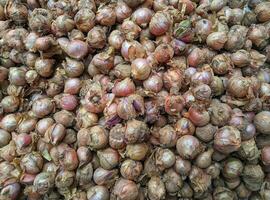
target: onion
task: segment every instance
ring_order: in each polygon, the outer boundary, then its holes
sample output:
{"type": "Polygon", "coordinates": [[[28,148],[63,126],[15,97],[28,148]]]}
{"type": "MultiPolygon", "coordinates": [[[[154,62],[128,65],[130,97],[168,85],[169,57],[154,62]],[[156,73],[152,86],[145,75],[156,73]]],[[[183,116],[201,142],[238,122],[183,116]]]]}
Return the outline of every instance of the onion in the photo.
{"type": "Polygon", "coordinates": [[[77,59],[81,59],[86,56],[86,55],[88,52],[88,47],[86,43],[82,41],[78,40],[67,41],[69,40],[66,38],[60,38],[57,40],[60,46],[66,54],[67,54],[71,57],[77,59]]]}
{"type": "Polygon", "coordinates": [[[130,40],[135,39],[138,37],[141,31],[141,29],[137,24],[130,20],[126,20],[122,23],[121,27],[121,31],[126,35],[126,39],[130,40]]]}
{"type": "Polygon", "coordinates": [[[154,54],[157,61],[157,62],[162,63],[166,63],[173,57],[174,53],[174,52],[173,48],[169,45],[165,44],[162,44],[158,46],[157,47],[155,50],[154,54]]]}
{"type": "Polygon", "coordinates": [[[123,43],[125,39],[123,34],[122,32],[118,30],[114,30],[114,32],[113,30],[109,36],[108,40],[109,44],[115,48],[116,49],[121,49],[122,43],[123,43]]]}
{"type": "Polygon", "coordinates": [[[239,130],[231,126],[224,126],[217,131],[214,138],[214,148],[223,153],[228,154],[232,152],[236,151],[240,148],[241,142],[241,136],[239,130]]]}
{"type": "Polygon", "coordinates": [[[74,95],[64,94],[62,98],[61,97],[61,102],[60,102],[62,109],[69,110],[73,110],[77,107],[78,103],[78,101],[76,97],[74,95]]]}
{"type": "Polygon", "coordinates": [[[76,26],[79,30],[83,32],[87,32],[91,30],[94,27],[95,23],[95,14],[91,9],[87,8],[81,8],[76,14],[74,18],[74,21],[76,26]]]}
{"type": "Polygon", "coordinates": [[[248,95],[248,91],[250,86],[249,80],[247,78],[240,76],[233,76],[233,77],[229,79],[227,89],[230,94],[236,97],[241,98],[242,98],[248,95]]]}
{"type": "Polygon", "coordinates": [[[163,82],[162,77],[158,74],[153,74],[149,76],[143,83],[144,88],[149,91],[157,93],[161,91],[163,86],[163,82]]]}
{"type": "Polygon", "coordinates": [[[135,183],[135,182],[121,178],[116,183],[112,191],[112,196],[115,196],[116,199],[125,199],[136,200],[137,197],[139,192],[136,184],[135,183]]]}
{"type": "Polygon", "coordinates": [[[208,46],[215,50],[219,50],[223,48],[227,40],[227,36],[225,32],[214,32],[210,34],[207,37],[206,42],[208,46]]]}
{"type": "Polygon", "coordinates": [[[269,126],[267,125],[270,119],[270,112],[268,111],[262,111],[260,112],[255,116],[254,120],[254,124],[256,128],[256,130],[260,132],[261,133],[266,134],[270,134],[269,126]]]}
{"type": "Polygon", "coordinates": [[[111,26],[115,24],[116,20],[116,13],[113,7],[109,5],[108,6],[104,6],[99,8],[96,14],[96,21],[102,25],[105,26],[111,26]]]}
{"type": "Polygon", "coordinates": [[[104,28],[99,26],[96,26],[94,27],[88,32],[87,37],[87,41],[90,47],[98,49],[102,49],[105,46],[106,42],[106,32],[104,28]]]}
{"type": "Polygon", "coordinates": [[[119,82],[116,82],[114,88],[113,86],[112,92],[117,96],[118,96],[122,97],[130,95],[130,94],[134,93],[135,90],[135,86],[133,82],[130,78],[127,78],[119,82]]]}
{"type": "Polygon", "coordinates": [[[46,98],[42,98],[44,99],[38,99],[35,101],[34,102],[32,106],[32,111],[36,117],[41,118],[42,118],[49,114],[53,111],[54,107],[54,105],[51,100],[52,99],[46,98]]]}
{"type": "Polygon", "coordinates": [[[179,154],[179,155],[185,159],[191,159],[191,160],[195,158],[203,149],[201,144],[197,138],[191,135],[185,135],[183,136],[177,140],[177,142],[176,147],[179,154]]]}
{"type": "Polygon", "coordinates": [[[143,27],[148,26],[146,25],[150,22],[153,15],[153,11],[147,8],[141,7],[143,8],[138,8],[137,11],[136,9],[132,15],[132,20],[137,24],[143,27]]]}
{"type": "Polygon", "coordinates": [[[146,59],[138,58],[134,60],[133,59],[131,66],[131,74],[134,78],[139,80],[143,80],[147,79],[150,74],[151,70],[151,66],[147,60],[146,59]]]}
{"type": "Polygon", "coordinates": [[[141,44],[139,42],[135,41],[130,42],[126,41],[125,40],[122,44],[121,50],[121,54],[124,58],[126,60],[131,61],[137,58],[144,58],[146,54],[145,50],[141,44]]]}
{"type": "Polygon", "coordinates": [[[115,9],[117,21],[120,23],[124,21],[126,19],[131,16],[132,12],[132,10],[126,3],[122,1],[118,1],[116,6],[115,9]]]}
{"type": "Polygon", "coordinates": [[[183,109],[185,104],[184,100],[182,96],[178,95],[179,96],[170,96],[166,97],[165,102],[165,111],[170,115],[179,115],[180,113],[183,109]]]}
{"type": "Polygon", "coordinates": [[[169,16],[166,12],[161,11],[156,13],[155,13],[152,18],[149,24],[149,28],[151,33],[156,36],[160,36],[164,34],[170,29],[171,25],[171,20],[169,16]]]}
{"type": "Polygon", "coordinates": [[[194,125],[199,126],[205,126],[208,122],[209,124],[210,118],[209,113],[205,110],[194,107],[196,106],[191,106],[188,111],[188,118],[192,121],[194,125]]]}

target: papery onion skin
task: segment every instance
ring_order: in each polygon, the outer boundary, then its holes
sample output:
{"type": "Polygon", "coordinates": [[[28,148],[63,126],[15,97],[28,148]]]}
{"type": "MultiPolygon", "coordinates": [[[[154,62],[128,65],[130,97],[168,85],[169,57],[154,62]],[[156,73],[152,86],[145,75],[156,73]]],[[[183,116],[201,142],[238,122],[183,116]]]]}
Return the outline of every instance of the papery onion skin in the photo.
{"type": "Polygon", "coordinates": [[[241,142],[241,136],[239,130],[231,126],[224,126],[216,132],[214,139],[214,147],[219,151],[223,153],[228,154],[232,152],[236,151],[240,148],[241,142]]]}

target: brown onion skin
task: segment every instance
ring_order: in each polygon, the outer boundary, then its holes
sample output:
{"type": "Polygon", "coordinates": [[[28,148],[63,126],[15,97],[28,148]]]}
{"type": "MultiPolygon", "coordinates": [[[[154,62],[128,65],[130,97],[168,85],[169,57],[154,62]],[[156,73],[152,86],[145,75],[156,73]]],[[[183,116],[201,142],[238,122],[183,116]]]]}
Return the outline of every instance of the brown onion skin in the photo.
{"type": "Polygon", "coordinates": [[[267,146],[263,148],[261,152],[261,159],[264,165],[270,165],[270,159],[269,154],[270,150],[269,146],[267,146]]]}
{"type": "Polygon", "coordinates": [[[147,25],[150,21],[152,17],[153,13],[153,11],[147,8],[141,7],[143,8],[138,8],[132,15],[132,19],[139,25],[143,27],[147,25]]]}
{"type": "Polygon", "coordinates": [[[154,14],[149,24],[150,31],[153,35],[157,36],[161,36],[162,35],[169,30],[170,26],[171,26],[171,22],[169,16],[166,14],[168,13],[158,12],[154,14]]]}
{"type": "Polygon", "coordinates": [[[132,159],[124,160],[121,166],[120,171],[121,174],[125,179],[132,180],[136,181],[139,177],[143,169],[143,165],[140,162],[131,160],[132,159]]]}
{"type": "Polygon", "coordinates": [[[115,24],[116,20],[116,13],[113,7],[111,6],[106,6],[99,8],[96,14],[96,21],[100,24],[104,26],[111,26],[115,24]]]}
{"type": "Polygon", "coordinates": [[[115,9],[117,22],[121,23],[122,22],[127,18],[131,16],[132,12],[132,10],[124,1],[122,2],[123,1],[118,1],[116,6],[115,9]]]}
{"type": "Polygon", "coordinates": [[[134,78],[139,80],[143,80],[147,79],[150,74],[151,70],[151,66],[149,62],[146,59],[138,58],[134,60],[131,65],[131,74],[134,78]]]}
{"type": "Polygon", "coordinates": [[[225,126],[223,127],[217,131],[214,137],[214,148],[223,153],[228,154],[232,152],[236,151],[240,148],[241,142],[241,136],[239,130],[231,126],[225,126]]]}
{"type": "Polygon", "coordinates": [[[47,98],[42,98],[44,99],[39,99],[35,101],[34,102],[32,106],[32,111],[36,117],[41,118],[42,118],[49,114],[53,111],[54,107],[54,104],[53,104],[51,99],[47,98]]]}
{"type": "Polygon", "coordinates": [[[205,110],[201,110],[193,106],[191,106],[188,111],[188,118],[192,121],[194,125],[199,126],[203,126],[209,123],[210,119],[210,117],[209,113],[205,110]]]}
{"type": "Polygon", "coordinates": [[[195,127],[194,125],[189,119],[185,118],[182,118],[178,120],[175,124],[175,128],[177,135],[181,137],[181,136],[186,135],[193,135],[195,131],[195,127]]]}
{"type": "Polygon", "coordinates": [[[116,183],[112,191],[112,197],[119,199],[128,200],[136,200],[137,197],[139,193],[137,186],[135,183],[135,182],[121,178],[116,183]]]}
{"type": "Polygon", "coordinates": [[[87,199],[89,200],[93,200],[100,199],[100,198],[105,200],[109,200],[110,197],[108,196],[110,195],[108,189],[106,187],[102,186],[94,186],[90,188],[87,192],[87,199]]]}
{"type": "Polygon", "coordinates": [[[256,130],[260,132],[261,133],[266,134],[270,134],[269,126],[268,125],[270,118],[270,112],[268,111],[263,111],[259,113],[255,116],[254,120],[254,124],[256,128],[256,130]]]}
{"type": "Polygon", "coordinates": [[[74,22],[75,22],[77,28],[83,32],[87,32],[93,28],[95,24],[95,14],[91,9],[85,8],[81,8],[76,14],[74,18],[74,22]]]}
{"type": "Polygon", "coordinates": [[[134,93],[135,89],[135,85],[133,81],[129,78],[127,78],[121,81],[117,82],[116,82],[112,90],[113,93],[117,96],[124,97],[129,95],[133,93],[134,93]]]}
{"type": "Polygon", "coordinates": [[[173,48],[169,45],[165,44],[162,44],[158,46],[157,47],[155,50],[154,54],[157,61],[157,62],[162,63],[166,63],[173,57],[174,53],[174,52],[173,48]]]}
{"type": "Polygon", "coordinates": [[[197,138],[193,136],[189,135],[185,135],[178,139],[176,146],[178,152],[180,156],[186,159],[191,159],[191,160],[195,158],[203,149],[201,144],[197,138]]]}

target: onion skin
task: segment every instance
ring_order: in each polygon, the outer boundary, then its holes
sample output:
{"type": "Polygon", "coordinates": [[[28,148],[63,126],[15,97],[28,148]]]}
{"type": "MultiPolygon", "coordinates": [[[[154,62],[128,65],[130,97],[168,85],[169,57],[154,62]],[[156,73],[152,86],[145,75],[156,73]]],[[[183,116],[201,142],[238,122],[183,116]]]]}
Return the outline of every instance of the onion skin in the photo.
{"type": "Polygon", "coordinates": [[[163,35],[166,31],[168,31],[171,25],[170,19],[168,15],[165,13],[161,12],[157,12],[152,18],[149,24],[150,32],[154,35],[159,36],[163,35]]]}
{"type": "Polygon", "coordinates": [[[218,130],[215,135],[214,140],[214,148],[223,153],[228,154],[232,152],[237,151],[240,147],[241,143],[241,139],[240,132],[235,128],[231,126],[224,126],[224,127],[218,130]]]}
{"type": "Polygon", "coordinates": [[[261,133],[266,134],[270,134],[270,130],[268,125],[270,118],[270,112],[268,111],[263,111],[259,113],[255,116],[254,120],[254,124],[257,130],[261,133]]]}

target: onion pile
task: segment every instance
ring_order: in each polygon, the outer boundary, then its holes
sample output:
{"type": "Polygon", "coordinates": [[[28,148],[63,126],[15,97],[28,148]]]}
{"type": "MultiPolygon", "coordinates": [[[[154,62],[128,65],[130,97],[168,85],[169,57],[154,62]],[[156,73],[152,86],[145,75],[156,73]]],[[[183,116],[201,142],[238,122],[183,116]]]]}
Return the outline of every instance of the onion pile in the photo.
{"type": "Polygon", "coordinates": [[[0,184],[0,200],[55,200],[175,200],[180,199],[233,200],[238,199],[263,200],[270,199],[270,11],[270,2],[266,0],[59,0],[0,0],[0,184]]]}

